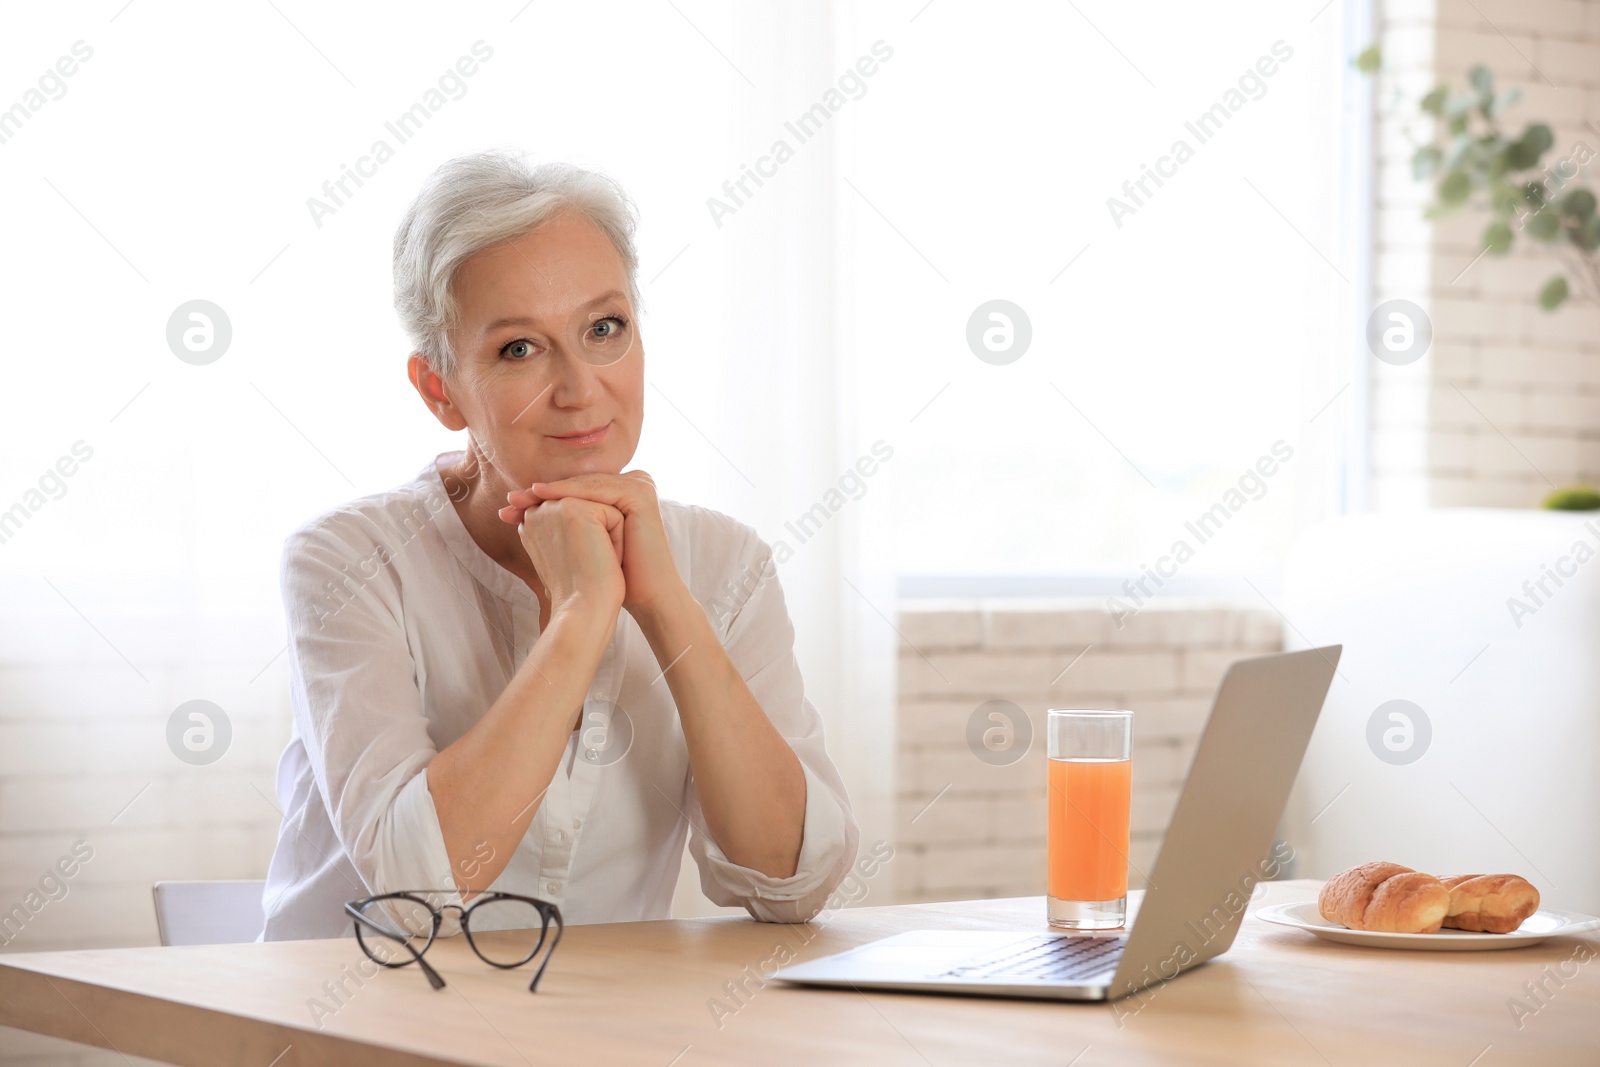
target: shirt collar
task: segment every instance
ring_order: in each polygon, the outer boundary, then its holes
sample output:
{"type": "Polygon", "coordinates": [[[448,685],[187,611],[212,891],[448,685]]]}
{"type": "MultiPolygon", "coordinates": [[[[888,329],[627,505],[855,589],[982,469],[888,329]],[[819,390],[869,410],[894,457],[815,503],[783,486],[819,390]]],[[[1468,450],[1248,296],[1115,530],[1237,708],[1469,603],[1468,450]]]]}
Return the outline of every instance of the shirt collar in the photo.
{"type": "MultiPolygon", "coordinates": [[[[472,537],[460,517],[438,470],[436,457],[425,465],[418,478],[430,495],[437,493],[444,506],[434,512],[436,526],[447,547],[475,578],[494,594],[502,599],[521,604],[532,603],[537,607],[537,596],[523,581],[487,555],[472,537]]],[[[437,506],[437,502],[429,502],[430,511],[437,506]]]]}

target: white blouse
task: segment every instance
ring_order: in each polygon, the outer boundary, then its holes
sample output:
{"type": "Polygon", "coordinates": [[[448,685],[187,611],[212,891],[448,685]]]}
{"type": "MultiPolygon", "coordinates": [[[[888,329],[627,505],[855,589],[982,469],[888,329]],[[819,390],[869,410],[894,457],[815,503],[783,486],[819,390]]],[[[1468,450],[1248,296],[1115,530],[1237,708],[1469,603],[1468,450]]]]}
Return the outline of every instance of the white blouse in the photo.
{"type": "MultiPolygon", "coordinates": [[[[279,575],[287,619],[294,729],[277,768],[277,797],[285,815],[265,885],[263,941],[348,936],[353,926],[342,905],[359,897],[404,889],[440,889],[460,903],[425,774],[431,758],[477,722],[507,685],[539,634],[539,603],[531,588],[482,552],[459,517],[432,460],[411,482],[349,502],[299,527],[285,541],[279,575]]],[[[687,834],[705,894],[718,906],[742,905],[759,921],[801,922],[820,911],[855,859],[859,833],[840,775],[826,753],[820,716],[804,694],[790,619],[769,547],[752,527],[714,510],[663,499],[660,504],[667,539],[680,574],[709,616],[736,669],[802,764],[807,792],[802,845],[795,874],[779,879],[729,861],[704,827],[676,705],[650,647],[631,615],[623,611],[587,693],[581,721],[524,837],[491,889],[550,899],[570,924],[667,918],[687,834]]],[[[446,912],[445,934],[456,932],[455,912],[446,912]]]]}

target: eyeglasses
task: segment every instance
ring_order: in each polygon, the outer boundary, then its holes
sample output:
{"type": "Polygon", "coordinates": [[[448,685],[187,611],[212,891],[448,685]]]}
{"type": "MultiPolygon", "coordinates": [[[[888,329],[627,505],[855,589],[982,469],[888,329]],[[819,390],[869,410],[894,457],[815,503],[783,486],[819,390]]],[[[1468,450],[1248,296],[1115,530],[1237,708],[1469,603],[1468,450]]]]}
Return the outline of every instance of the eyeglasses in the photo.
{"type": "Polygon", "coordinates": [[[487,963],[504,970],[519,967],[536,958],[545,945],[552,919],[556,931],[529,985],[530,992],[536,991],[545,969],[561,937],[563,923],[559,908],[552,902],[500,892],[483,892],[467,906],[434,902],[451,895],[453,891],[413,890],[393,892],[348,902],[343,906],[353,919],[357,940],[366,955],[381,966],[395,968],[417,963],[435,989],[443,989],[446,981],[422,958],[440,930],[447,910],[459,912],[459,927],[476,954],[487,963]],[[477,920],[479,932],[474,936],[471,922],[477,920]]]}

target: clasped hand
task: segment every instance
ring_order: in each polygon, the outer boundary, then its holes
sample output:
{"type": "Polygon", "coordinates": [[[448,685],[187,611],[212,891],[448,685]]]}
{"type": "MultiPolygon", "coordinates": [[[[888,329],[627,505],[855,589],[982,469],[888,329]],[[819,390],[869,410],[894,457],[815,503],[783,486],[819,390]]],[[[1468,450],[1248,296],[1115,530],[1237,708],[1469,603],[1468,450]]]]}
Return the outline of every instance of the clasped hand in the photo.
{"type": "Polygon", "coordinates": [[[668,545],[653,478],[641,469],[616,474],[590,473],[510,491],[499,516],[516,527],[550,599],[552,612],[579,601],[595,600],[614,610],[618,604],[641,622],[684,588],[668,545]]]}

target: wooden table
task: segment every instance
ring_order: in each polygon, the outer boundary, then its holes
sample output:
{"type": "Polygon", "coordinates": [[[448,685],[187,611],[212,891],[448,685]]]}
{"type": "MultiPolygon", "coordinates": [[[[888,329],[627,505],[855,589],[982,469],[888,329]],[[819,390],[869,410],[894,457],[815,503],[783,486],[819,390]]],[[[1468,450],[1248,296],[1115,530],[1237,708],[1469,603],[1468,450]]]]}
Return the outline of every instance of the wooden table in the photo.
{"type": "Polygon", "coordinates": [[[223,946],[94,950],[0,956],[0,1023],[176,1064],[275,1067],[453,1064],[520,1065],[562,1062],[690,1067],[700,1064],[873,1063],[923,1066],[960,1063],[1297,1065],[1395,1064],[1449,1067],[1600,1063],[1600,947],[1592,936],[1557,938],[1527,949],[1474,953],[1403,952],[1333,945],[1253,918],[1261,905],[1315,897],[1318,882],[1263,884],[1230,952],[1137,1000],[1088,1004],[829,991],[757,983],[786,945],[803,960],[917,927],[1046,930],[1040,897],[842,910],[820,925],[784,926],[726,917],[570,927],[537,995],[527,992],[528,970],[499,971],[479,961],[459,937],[439,941],[427,955],[449,984],[435,992],[415,966],[350,980],[363,959],[353,938],[223,946]]]}

